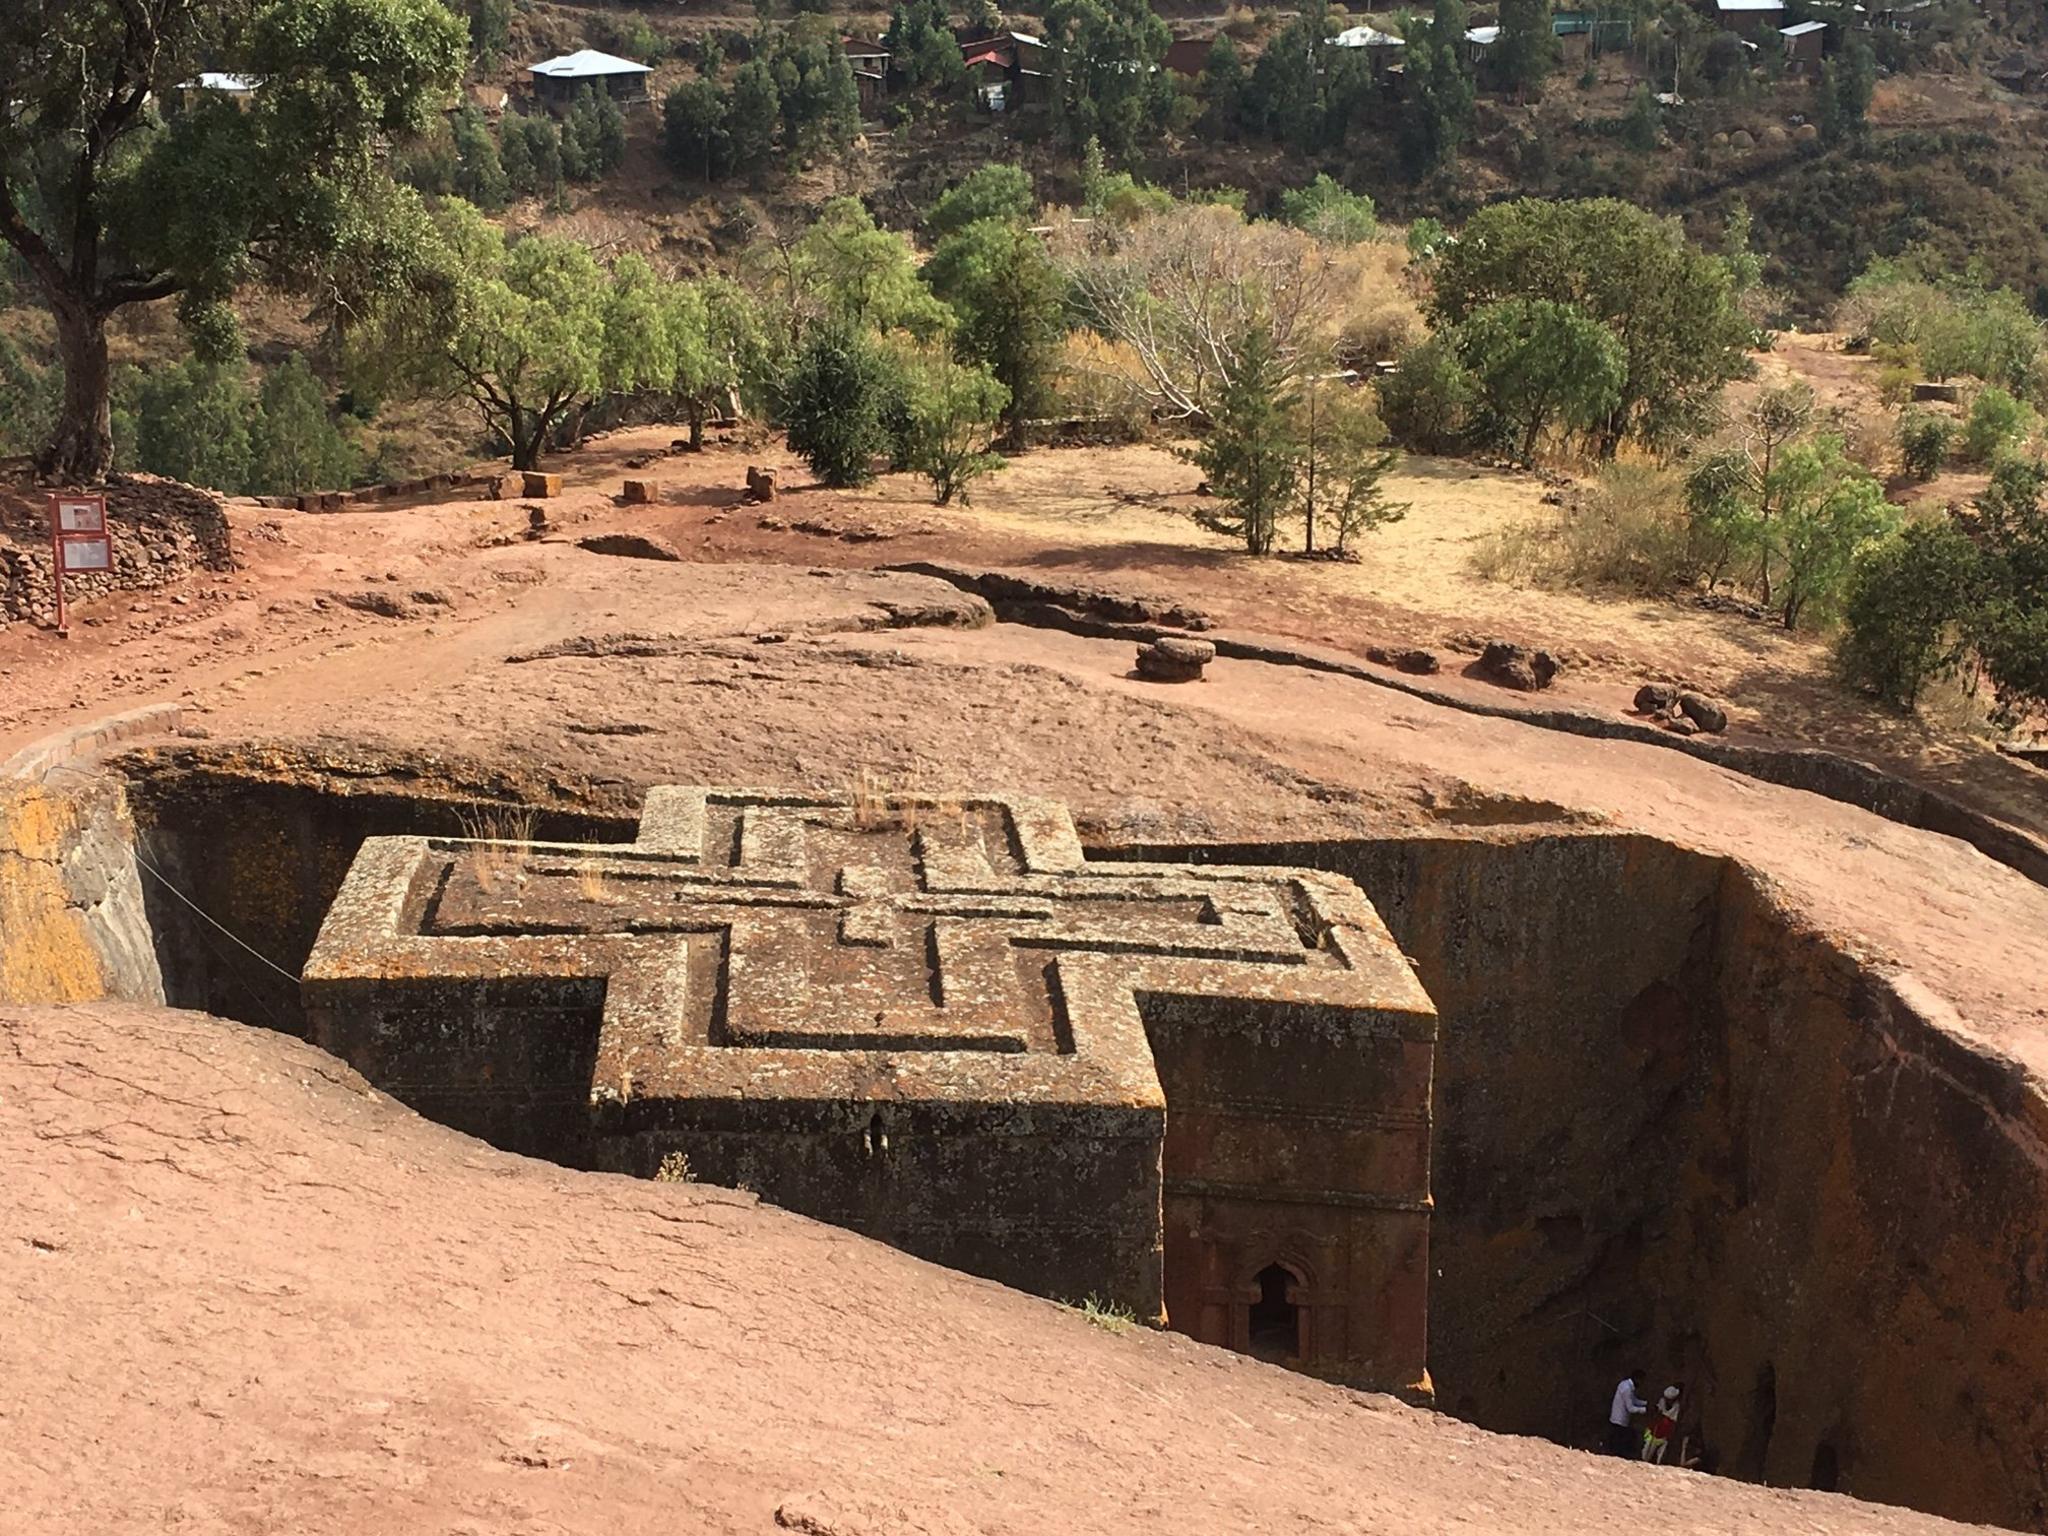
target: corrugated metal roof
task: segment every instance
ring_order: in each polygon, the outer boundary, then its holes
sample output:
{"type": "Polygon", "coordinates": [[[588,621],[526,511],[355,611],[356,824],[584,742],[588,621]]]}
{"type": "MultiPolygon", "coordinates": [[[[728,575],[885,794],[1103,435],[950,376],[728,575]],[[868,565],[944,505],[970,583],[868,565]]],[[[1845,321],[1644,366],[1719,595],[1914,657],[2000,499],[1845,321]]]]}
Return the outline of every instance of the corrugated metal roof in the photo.
{"type": "Polygon", "coordinates": [[[1785,8],[1784,0],[1717,0],[1718,9],[1722,12],[1749,12],[1753,13],[1772,12],[1782,12],[1785,8]]]}
{"type": "Polygon", "coordinates": [[[1794,38],[1813,34],[1825,30],[1828,24],[1820,21],[1809,21],[1780,29],[1782,37],[1794,38]]]}
{"type": "Polygon", "coordinates": [[[555,79],[596,78],[610,75],[651,73],[651,67],[594,50],[586,49],[530,66],[529,73],[555,79]]]}
{"type": "Polygon", "coordinates": [[[182,89],[198,88],[234,94],[253,92],[260,83],[257,78],[222,72],[202,72],[196,80],[186,82],[182,89]]]}
{"type": "Polygon", "coordinates": [[[1406,47],[1403,38],[1379,30],[1368,25],[1360,25],[1338,33],[1329,41],[1335,46],[1347,48],[1380,47],[1406,47]]]}
{"type": "Polygon", "coordinates": [[[1468,43],[1480,46],[1489,46],[1498,40],[1502,32],[1502,27],[1498,25],[1490,25],[1470,28],[1465,32],[1465,38],[1468,43]]]}

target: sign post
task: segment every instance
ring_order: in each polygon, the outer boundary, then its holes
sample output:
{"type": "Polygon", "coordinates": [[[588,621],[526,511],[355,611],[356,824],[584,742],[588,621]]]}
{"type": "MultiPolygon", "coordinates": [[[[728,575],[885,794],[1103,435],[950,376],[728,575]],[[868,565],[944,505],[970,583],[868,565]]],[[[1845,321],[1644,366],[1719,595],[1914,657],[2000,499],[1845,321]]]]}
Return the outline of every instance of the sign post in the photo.
{"type": "Polygon", "coordinates": [[[112,570],[111,536],[106,524],[106,501],[104,495],[56,493],[51,496],[50,516],[53,551],[53,576],[56,610],[56,634],[65,639],[69,634],[65,578],[68,573],[106,572],[112,570]]]}

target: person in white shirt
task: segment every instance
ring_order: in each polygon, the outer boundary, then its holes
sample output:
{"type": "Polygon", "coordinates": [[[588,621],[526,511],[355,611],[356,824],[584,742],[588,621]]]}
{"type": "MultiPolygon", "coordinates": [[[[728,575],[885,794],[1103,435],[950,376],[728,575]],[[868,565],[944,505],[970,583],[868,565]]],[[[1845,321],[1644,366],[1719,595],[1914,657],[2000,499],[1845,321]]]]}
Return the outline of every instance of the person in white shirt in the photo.
{"type": "Polygon", "coordinates": [[[1616,1386],[1611,1402],[1607,1431],[1607,1448],[1610,1454],[1635,1459],[1639,1448],[1638,1437],[1632,1423],[1633,1417],[1646,1413],[1648,1405],[1638,1393],[1637,1380],[1643,1373],[1640,1369],[1631,1369],[1616,1386]]]}

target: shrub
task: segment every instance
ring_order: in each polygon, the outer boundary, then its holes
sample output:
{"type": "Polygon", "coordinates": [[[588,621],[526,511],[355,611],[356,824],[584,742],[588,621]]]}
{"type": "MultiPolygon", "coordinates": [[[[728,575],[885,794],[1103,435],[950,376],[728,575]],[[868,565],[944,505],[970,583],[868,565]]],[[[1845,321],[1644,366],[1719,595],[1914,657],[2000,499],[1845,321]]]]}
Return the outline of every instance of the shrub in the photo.
{"type": "Polygon", "coordinates": [[[845,487],[863,484],[873,478],[873,460],[891,449],[885,419],[897,392],[891,386],[892,370],[872,340],[842,323],[828,321],[817,324],[795,357],[783,387],[782,409],[790,450],[802,458],[827,486],[845,487]]]}
{"type": "Polygon", "coordinates": [[[1009,391],[981,365],[960,363],[941,355],[919,357],[911,364],[906,394],[908,422],[906,441],[908,467],[924,475],[932,485],[936,504],[947,505],[957,496],[965,504],[969,482],[1002,466],[1004,460],[989,450],[997,422],[1008,402],[1009,391]]]}
{"type": "Polygon", "coordinates": [[[1959,667],[1968,649],[1964,620],[1982,598],[1983,561],[1974,541],[1946,519],[1908,526],[1900,535],[1868,550],[1856,564],[1845,606],[1846,631],[1837,655],[1845,676],[1894,704],[1910,710],[1928,682],[1959,667]]]}
{"type": "Polygon", "coordinates": [[[1962,455],[1972,464],[1990,464],[2029,429],[2031,413],[2026,405],[2001,388],[1992,385],[1981,391],[1972,403],[1963,431],[1962,455]]]}
{"type": "Polygon", "coordinates": [[[1904,472],[1912,479],[1923,482],[1933,478],[1946,462],[1956,435],[1956,424],[1944,415],[1927,411],[1909,411],[1902,416],[1899,428],[1899,445],[1904,472]]]}
{"type": "Polygon", "coordinates": [[[1461,445],[1477,395],[1476,383],[1448,340],[1435,336],[1405,352],[1393,373],[1380,381],[1381,414],[1396,441],[1413,451],[1428,453],[1449,453],[1461,445]]]}
{"type": "Polygon", "coordinates": [[[1327,175],[1319,173],[1307,187],[1285,192],[1282,197],[1283,219],[1288,223],[1328,243],[1353,246],[1373,238],[1378,229],[1375,205],[1369,196],[1353,193],[1327,175]]]}

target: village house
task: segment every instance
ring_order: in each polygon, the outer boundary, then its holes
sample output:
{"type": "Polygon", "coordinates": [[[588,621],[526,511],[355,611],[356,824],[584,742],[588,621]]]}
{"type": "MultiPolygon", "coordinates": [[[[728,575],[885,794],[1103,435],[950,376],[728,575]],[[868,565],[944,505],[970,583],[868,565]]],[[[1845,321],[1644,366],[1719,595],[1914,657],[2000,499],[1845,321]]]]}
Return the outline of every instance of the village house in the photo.
{"type": "Polygon", "coordinates": [[[1777,32],[1784,21],[1785,0],[1711,0],[1714,18],[1723,29],[1754,42],[1777,32]]]}
{"type": "Polygon", "coordinates": [[[1043,39],[1030,34],[1007,32],[988,38],[961,43],[963,61],[979,107],[996,113],[1047,99],[1049,89],[1044,65],[1046,46],[1043,39]]]}
{"type": "Polygon", "coordinates": [[[892,53],[878,40],[855,34],[842,37],[842,47],[855,80],[861,113],[865,116],[878,112],[887,93],[892,53]]]}
{"type": "Polygon", "coordinates": [[[202,95],[213,96],[228,99],[238,106],[246,108],[261,82],[253,77],[223,72],[203,72],[194,79],[183,83],[177,88],[185,103],[189,104],[202,95]]]}
{"type": "Polygon", "coordinates": [[[586,88],[605,91],[619,105],[647,102],[649,66],[587,48],[528,67],[535,99],[551,108],[566,111],[580,91],[586,88]]]}
{"type": "Polygon", "coordinates": [[[1827,24],[1819,21],[1807,21],[1780,29],[1786,71],[1789,75],[1810,77],[1819,75],[1823,59],[1827,24]]]}

